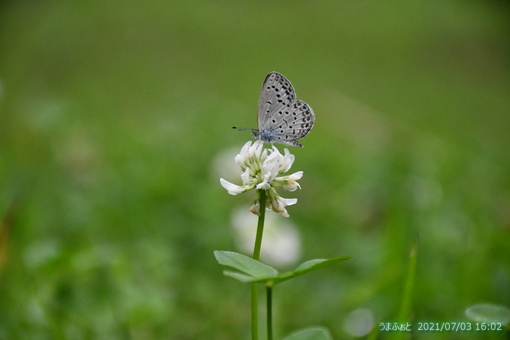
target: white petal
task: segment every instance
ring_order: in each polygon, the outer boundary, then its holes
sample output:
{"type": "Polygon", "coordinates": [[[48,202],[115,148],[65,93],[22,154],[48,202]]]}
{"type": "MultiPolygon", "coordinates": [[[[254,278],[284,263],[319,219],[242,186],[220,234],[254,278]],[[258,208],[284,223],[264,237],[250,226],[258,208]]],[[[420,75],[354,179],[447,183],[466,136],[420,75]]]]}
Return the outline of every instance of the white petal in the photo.
{"type": "Polygon", "coordinates": [[[234,195],[236,195],[245,191],[245,188],[241,187],[227,181],[222,178],[220,178],[220,182],[223,187],[227,190],[229,194],[234,195]]]}
{"type": "Polygon", "coordinates": [[[283,210],[279,212],[283,217],[287,217],[287,218],[291,216],[289,215],[287,210],[285,209],[283,209],[283,210]]]}
{"type": "Polygon", "coordinates": [[[283,185],[283,189],[287,190],[288,191],[292,192],[296,190],[298,188],[302,189],[301,188],[298,182],[293,181],[289,181],[289,182],[283,185]]]}
{"type": "Polygon", "coordinates": [[[260,204],[258,200],[257,202],[252,205],[249,209],[249,211],[256,215],[260,215],[260,204]]]}
{"type": "Polygon", "coordinates": [[[250,184],[250,169],[248,168],[247,167],[243,174],[241,174],[241,178],[243,182],[243,186],[244,184],[245,186],[250,184]]]}
{"type": "Polygon", "coordinates": [[[295,160],[295,156],[291,154],[290,153],[288,149],[284,149],[285,154],[282,158],[280,169],[280,173],[284,173],[288,171],[291,167],[293,163],[295,160]]]}
{"type": "Polygon", "coordinates": [[[244,144],[239,154],[235,157],[235,161],[241,168],[245,168],[246,167],[246,163],[249,157],[249,150],[252,143],[252,141],[248,141],[248,142],[244,144]]]}
{"type": "Polygon", "coordinates": [[[301,188],[297,180],[301,179],[303,175],[303,171],[299,171],[289,176],[277,177],[274,179],[271,185],[275,188],[282,188],[291,192],[297,190],[297,188],[301,188]]]}
{"type": "Polygon", "coordinates": [[[285,199],[279,196],[271,196],[269,205],[272,210],[279,213],[283,216],[285,217],[289,217],[289,215],[285,207],[289,205],[292,205],[297,203],[297,199],[285,199]]]}
{"type": "Polygon", "coordinates": [[[251,147],[252,143],[252,141],[247,141],[243,146],[240,152],[240,154],[246,157],[248,156],[250,147],[251,147]]]}
{"type": "Polygon", "coordinates": [[[279,164],[279,154],[278,150],[274,147],[273,148],[273,152],[270,153],[268,157],[264,160],[263,164],[268,164],[275,163],[279,164]],[[276,149],[276,153],[275,151],[276,149]]]}
{"type": "Polygon", "coordinates": [[[256,140],[258,141],[255,141],[251,147],[250,146],[249,153],[250,157],[257,158],[255,159],[260,159],[260,157],[263,147],[263,142],[260,141],[260,140],[256,140]]]}
{"type": "Polygon", "coordinates": [[[267,159],[268,155],[268,153],[267,149],[264,149],[261,155],[260,161],[263,162],[267,159]]]}
{"type": "Polygon", "coordinates": [[[284,201],[286,202],[282,203],[285,205],[283,206],[288,206],[293,205],[297,203],[298,199],[294,198],[288,199],[280,198],[284,201]]]}
{"type": "Polygon", "coordinates": [[[242,154],[237,154],[234,159],[236,164],[240,166],[242,168],[246,167],[245,166],[244,158],[240,155],[242,154]]]}
{"type": "Polygon", "coordinates": [[[262,165],[262,169],[261,173],[264,177],[269,173],[271,174],[270,179],[269,177],[268,182],[271,183],[278,174],[279,165],[278,163],[273,161],[268,157],[268,158],[262,165]]]}
{"type": "Polygon", "coordinates": [[[269,181],[270,184],[274,179],[278,175],[280,166],[279,159],[279,153],[277,152],[272,152],[262,164],[262,174],[264,175],[269,172],[271,172],[272,176],[270,180],[269,181]]]}
{"type": "Polygon", "coordinates": [[[277,154],[281,156],[282,156],[282,155],[277,147],[273,145],[272,147],[272,151],[277,154]]]}
{"type": "Polygon", "coordinates": [[[294,180],[298,180],[301,179],[304,173],[303,171],[298,171],[298,172],[291,174],[292,175],[288,176],[294,180]]]}
{"type": "Polygon", "coordinates": [[[297,180],[301,179],[303,175],[303,171],[300,171],[288,176],[286,183],[283,186],[284,189],[292,192],[293,191],[297,190],[297,188],[301,188],[297,180]]]}
{"type": "Polygon", "coordinates": [[[269,183],[269,181],[271,177],[271,172],[268,172],[268,173],[264,175],[263,182],[259,183],[256,187],[256,189],[262,189],[267,190],[271,187],[269,183]]]}

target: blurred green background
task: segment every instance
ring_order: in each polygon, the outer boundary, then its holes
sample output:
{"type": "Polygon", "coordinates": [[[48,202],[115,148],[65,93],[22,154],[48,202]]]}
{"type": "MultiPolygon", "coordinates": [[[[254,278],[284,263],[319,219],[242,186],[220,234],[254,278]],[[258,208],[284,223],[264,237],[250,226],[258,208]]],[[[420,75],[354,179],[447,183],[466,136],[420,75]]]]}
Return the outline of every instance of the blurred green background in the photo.
{"type": "MultiPolygon", "coordinates": [[[[411,245],[419,237],[415,290],[412,297],[412,322],[466,321],[465,309],[480,302],[510,307],[510,6],[507,1],[149,1],[54,1],[3,1],[0,5],[0,216],[5,216],[0,232],[0,339],[249,339],[249,287],[222,275],[222,269],[215,261],[212,250],[237,250],[231,220],[232,211],[252,201],[254,192],[232,197],[219,185],[219,177],[226,177],[213,164],[223,164],[226,171],[235,164],[232,157],[222,162],[217,158],[232,148],[238,152],[250,134],[231,130],[231,125],[256,127],[257,100],[262,82],[269,71],[280,71],[292,81],[299,98],[313,106],[317,123],[300,148],[290,150],[297,158],[291,171],[304,171],[301,190],[280,195],[300,201],[287,209],[302,241],[299,261],[350,254],[352,260],[278,286],[275,292],[275,331],[277,338],[303,327],[322,324],[330,329],[335,339],[350,339],[343,321],[353,311],[364,307],[372,312],[375,323],[395,320],[402,298],[411,245]]],[[[413,338],[470,339],[499,338],[500,333],[413,333],[413,338]]]]}

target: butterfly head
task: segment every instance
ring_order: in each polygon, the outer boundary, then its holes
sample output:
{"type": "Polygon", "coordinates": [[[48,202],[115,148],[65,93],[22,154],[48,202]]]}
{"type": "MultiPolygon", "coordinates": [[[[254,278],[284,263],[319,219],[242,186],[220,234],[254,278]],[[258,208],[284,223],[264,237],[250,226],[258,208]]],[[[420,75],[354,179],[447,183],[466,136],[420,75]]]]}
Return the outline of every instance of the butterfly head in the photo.
{"type": "Polygon", "coordinates": [[[252,133],[251,133],[253,138],[256,139],[260,139],[260,134],[259,130],[255,129],[252,129],[252,133]]]}

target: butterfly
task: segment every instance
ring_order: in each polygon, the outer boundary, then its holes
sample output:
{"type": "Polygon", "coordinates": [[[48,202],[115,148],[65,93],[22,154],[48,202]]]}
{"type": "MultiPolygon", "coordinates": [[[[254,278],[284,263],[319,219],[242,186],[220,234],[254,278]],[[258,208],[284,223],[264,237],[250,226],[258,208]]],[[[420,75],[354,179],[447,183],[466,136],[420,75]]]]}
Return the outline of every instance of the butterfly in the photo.
{"type": "MultiPolygon", "coordinates": [[[[296,100],[296,93],[290,81],[284,76],[277,72],[271,72],[266,77],[261,90],[258,103],[258,125],[259,129],[251,129],[253,137],[267,143],[279,143],[291,146],[302,147],[304,146],[296,140],[306,137],[314,125],[315,118],[313,110],[308,104],[301,100],[296,100]]],[[[239,130],[245,130],[242,128],[232,127],[239,130]]]]}

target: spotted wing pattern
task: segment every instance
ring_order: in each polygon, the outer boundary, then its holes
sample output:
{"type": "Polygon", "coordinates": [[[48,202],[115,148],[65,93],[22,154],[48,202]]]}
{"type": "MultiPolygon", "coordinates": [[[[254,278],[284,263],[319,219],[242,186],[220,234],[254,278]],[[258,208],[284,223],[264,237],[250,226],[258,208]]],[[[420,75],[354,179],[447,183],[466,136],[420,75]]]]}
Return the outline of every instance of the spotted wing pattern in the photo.
{"type": "Polygon", "coordinates": [[[255,130],[253,135],[267,143],[280,143],[292,146],[303,147],[297,140],[306,136],[313,126],[315,118],[313,111],[308,104],[300,100],[296,100],[296,95],[293,87],[289,80],[282,75],[276,72],[271,72],[265,79],[260,95],[258,105],[258,118],[259,130],[255,130]]]}

